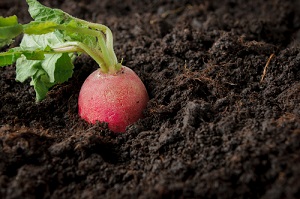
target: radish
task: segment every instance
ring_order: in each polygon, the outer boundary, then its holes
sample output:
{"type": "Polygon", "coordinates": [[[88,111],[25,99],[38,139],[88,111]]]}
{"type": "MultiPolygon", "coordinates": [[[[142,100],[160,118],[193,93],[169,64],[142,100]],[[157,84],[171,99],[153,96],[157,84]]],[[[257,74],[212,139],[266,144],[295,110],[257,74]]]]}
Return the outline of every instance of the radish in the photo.
{"type": "Polygon", "coordinates": [[[0,66],[10,65],[16,62],[16,80],[22,82],[31,77],[31,84],[36,92],[36,101],[40,101],[44,99],[49,89],[55,85],[65,82],[72,76],[74,67],[73,63],[75,56],[85,53],[92,57],[99,65],[99,69],[92,73],[85,81],[80,91],[78,101],[78,110],[80,117],[90,123],[103,122],[107,122],[110,130],[114,132],[125,132],[127,126],[135,122],[143,116],[143,111],[146,107],[149,98],[145,86],[137,75],[130,69],[124,66],[118,61],[113,48],[113,36],[111,30],[105,25],[93,23],[76,18],[58,9],[52,9],[41,4],[36,0],[27,0],[29,7],[29,12],[34,20],[27,24],[19,24],[16,16],[6,17],[0,17],[0,47],[10,44],[14,38],[23,33],[24,35],[19,47],[13,48],[6,52],[0,54],[0,66]]]}
{"type": "Polygon", "coordinates": [[[135,122],[143,116],[142,112],[146,107],[148,100],[148,95],[144,85],[140,79],[132,70],[127,67],[123,66],[122,69],[115,74],[111,74],[103,73],[99,70],[97,70],[90,75],[85,81],[80,91],[78,102],[79,115],[88,122],[93,123],[100,121],[107,122],[109,129],[115,132],[124,132],[127,126],[135,122]]]}

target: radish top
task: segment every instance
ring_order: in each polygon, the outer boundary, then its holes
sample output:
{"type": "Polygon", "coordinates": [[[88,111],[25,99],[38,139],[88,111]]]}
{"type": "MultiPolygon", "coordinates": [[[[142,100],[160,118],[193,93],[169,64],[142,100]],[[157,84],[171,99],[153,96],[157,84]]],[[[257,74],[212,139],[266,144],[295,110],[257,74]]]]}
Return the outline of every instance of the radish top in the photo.
{"type": "Polygon", "coordinates": [[[0,47],[11,44],[14,38],[21,34],[24,34],[19,47],[12,48],[5,52],[0,54],[0,66],[5,66],[10,65],[16,62],[16,80],[22,82],[31,77],[31,85],[33,85],[36,92],[36,101],[44,99],[49,89],[55,85],[66,81],[72,76],[74,67],[72,62],[77,54],[85,53],[92,57],[98,64],[102,73],[114,74],[121,69],[121,63],[118,61],[113,48],[113,36],[111,31],[107,26],[100,24],[90,22],[76,18],[58,9],[52,9],[41,4],[36,0],[27,0],[29,7],[29,13],[34,20],[27,24],[19,24],[16,16],[4,17],[0,17],[0,47]]]}

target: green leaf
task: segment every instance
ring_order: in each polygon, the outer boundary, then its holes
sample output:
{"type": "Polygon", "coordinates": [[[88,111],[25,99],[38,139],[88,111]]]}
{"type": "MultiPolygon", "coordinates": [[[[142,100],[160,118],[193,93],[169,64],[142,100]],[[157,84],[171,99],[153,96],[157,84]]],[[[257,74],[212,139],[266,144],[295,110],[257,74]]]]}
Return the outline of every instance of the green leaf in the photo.
{"type": "Polygon", "coordinates": [[[66,81],[71,77],[72,77],[73,73],[74,66],[72,60],[72,56],[71,56],[67,53],[63,53],[61,57],[59,58],[55,64],[54,78],[56,83],[62,83],[66,81]]]}
{"type": "Polygon", "coordinates": [[[13,25],[17,25],[18,23],[17,16],[14,15],[9,17],[4,17],[0,16],[0,27],[10,26],[13,25]]]}
{"type": "Polygon", "coordinates": [[[53,83],[54,81],[55,83],[55,75],[54,75],[56,63],[58,60],[62,55],[61,53],[59,54],[46,55],[45,60],[43,60],[41,64],[42,64],[42,67],[45,71],[49,77],[49,81],[53,83]]]}
{"type": "Polygon", "coordinates": [[[23,82],[27,79],[35,75],[40,68],[41,70],[41,61],[31,60],[27,60],[25,56],[23,56],[19,58],[16,63],[16,80],[22,82],[23,82]]]}
{"type": "Polygon", "coordinates": [[[23,50],[32,51],[42,50],[49,51],[49,47],[52,48],[53,48],[58,45],[64,43],[64,40],[62,39],[63,35],[57,31],[55,32],[53,32],[41,35],[29,35],[25,34],[20,44],[20,48],[23,50]]]}
{"type": "Polygon", "coordinates": [[[13,64],[17,59],[21,57],[22,53],[28,60],[42,60],[45,58],[45,54],[48,53],[53,53],[52,48],[56,45],[62,44],[63,43],[62,36],[63,35],[58,32],[47,33],[49,34],[39,35],[29,35],[25,34],[20,44],[20,47],[13,48],[6,52],[2,53],[0,53],[0,66],[5,66],[13,64]]]}
{"type": "Polygon", "coordinates": [[[49,78],[46,72],[43,70],[42,65],[42,61],[31,60],[27,60],[25,56],[21,56],[17,61],[16,66],[16,79],[17,81],[24,82],[26,79],[31,78],[32,79],[30,83],[33,86],[36,93],[36,101],[39,101],[45,98],[48,91],[54,84],[55,83],[50,83],[49,78]]]}
{"type": "Polygon", "coordinates": [[[53,32],[57,29],[58,25],[57,23],[51,21],[43,22],[38,22],[34,21],[27,24],[23,25],[25,35],[26,34],[33,34],[37,35],[46,34],[52,32],[53,32]]]}
{"type": "Polygon", "coordinates": [[[23,32],[23,28],[21,24],[18,23],[17,18],[16,16],[12,16],[8,17],[5,18],[0,16],[0,47],[2,47],[11,43],[12,41],[13,43],[13,38],[14,38],[23,32]]]}
{"type": "Polygon", "coordinates": [[[51,87],[57,84],[62,83],[66,81],[71,77],[72,77],[74,67],[71,61],[70,56],[66,53],[62,54],[59,54],[62,56],[55,56],[47,57],[43,62],[39,63],[31,61],[33,65],[29,68],[32,68],[33,70],[30,72],[34,72],[35,67],[39,69],[37,71],[34,75],[30,74],[32,76],[32,80],[30,84],[33,86],[36,92],[36,100],[39,101],[43,100],[46,96],[47,93],[51,87]],[[47,71],[48,69],[52,70],[53,68],[55,69],[51,75],[50,77],[49,75],[49,71],[47,71]],[[53,62],[55,67],[48,67],[50,66],[54,66],[48,64],[53,64],[53,62]],[[40,64],[41,64],[42,68],[40,68],[40,64]]]}
{"type": "Polygon", "coordinates": [[[0,66],[10,65],[16,62],[16,80],[22,82],[31,77],[31,84],[34,88],[36,92],[36,97],[37,101],[42,100],[46,95],[49,89],[56,84],[65,82],[72,76],[74,67],[72,62],[75,56],[74,52],[84,52],[88,54],[106,71],[117,62],[113,49],[113,38],[111,32],[107,27],[100,24],[96,24],[75,18],[59,9],[51,9],[41,4],[36,0],[27,0],[29,7],[29,12],[34,21],[24,25],[19,24],[16,16],[4,18],[0,16],[0,47],[11,43],[15,37],[24,32],[24,35],[19,47],[11,49],[5,53],[0,53],[0,66]]]}
{"type": "Polygon", "coordinates": [[[68,22],[73,19],[71,17],[71,16],[61,10],[57,9],[52,9],[43,5],[37,1],[35,0],[27,0],[27,2],[29,6],[29,10],[28,10],[32,18],[36,21],[41,22],[50,21],[60,24],[68,22]]]}
{"type": "Polygon", "coordinates": [[[67,41],[78,41],[83,43],[92,48],[97,48],[97,39],[95,36],[91,36],[87,34],[79,33],[75,29],[83,28],[87,29],[89,28],[87,24],[82,23],[82,21],[75,18],[66,13],[59,9],[52,9],[45,6],[41,4],[35,0],[27,0],[29,7],[29,12],[34,20],[36,21],[24,26],[25,33],[30,34],[41,34],[42,32],[46,33],[56,28],[60,25],[66,29],[64,30],[60,30],[63,34],[63,39],[67,41]],[[37,30],[40,29],[40,32],[37,30]]]}
{"type": "MultiPolygon", "coordinates": [[[[67,66],[66,68],[66,72],[67,71],[71,69],[72,72],[73,67],[70,68],[69,65],[70,64],[73,66],[70,58],[67,53],[64,57],[62,53],[61,53],[59,54],[46,55],[45,59],[42,63],[42,67],[48,75],[49,77],[49,81],[52,82],[63,82],[65,81],[64,76],[63,78],[60,74],[57,78],[56,72],[57,74],[57,69],[61,70],[65,67],[64,64],[65,62],[67,66]],[[59,76],[59,81],[58,79],[59,76]]],[[[67,74],[68,73],[62,75],[69,76],[69,73],[67,74]]]]}
{"type": "Polygon", "coordinates": [[[42,60],[45,58],[44,54],[48,52],[39,50],[35,51],[30,51],[22,50],[21,48],[17,47],[15,48],[13,48],[6,52],[2,53],[0,53],[0,67],[10,65],[16,62],[18,58],[19,58],[23,55],[29,60],[42,60]]]}
{"type": "Polygon", "coordinates": [[[21,58],[22,53],[18,52],[13,52],[12,48],[10,51],[2,53],[0,53],[0,67],[1,67],[13,64],[20,56],[21,58]]]}
{"type": "Polygon", "coordinates": [[[16,67],[16,74],[17,72],[16,80],[23,82],[30,77],[32,79],[31,84],[34,88],[36,92],[36,100],[39,101],[45,98],[48,91],[53,85],[65,82],[72,76],[74,67],[72,62],[73,54],[71,53],[53,53],[53,48],[57,45],[63,44],[62,34],[58,32],[47,33],[49,34],[39,35],[29,35],[25,34],[19,48],[13,49],[18,52],[22,52],[22,56],[17,60],[16,67]]]}
{"type": "Polygon", "coordinates": [[[49,78],[46,73],[46,72],[41,69],[39,70],[38,70],[36,74],[32,76],[32,81],[31,79],[30,85],[32,85],[33,86],[36,93],[36,101],[40,101],[44,99],[46,97],[47,93],[51,87],[55,85],[55,83],[50,83],[49,78]]]}
{"type": "Polygon", "coordinates": [[[45,59],[45,53],[47,53],[47,51],[42,51],[39,50],[35,51],[23,51],[23,55],[27,58],[25,59],[32,60],[41,60],[45,59]]]}
{"type": "Polygon", "coordinates": [[[61,54],[46,55],[45,60],[40,61],[32,60],[27,60],[25,56],[23,56],[17,60],[16,67],[16,74],[17,72],[16,79],[18,81],[23,82],[30,77],[32,80],[30,84],[33,86],[36,92],[36,100],[39,101],[45,98],[48,91],[51,87],[57,84],[62,83],[66,81],[71,77],[72,77],[73,71],[74,66],[73,65],[70,56],[66,53],[61,54]]]}

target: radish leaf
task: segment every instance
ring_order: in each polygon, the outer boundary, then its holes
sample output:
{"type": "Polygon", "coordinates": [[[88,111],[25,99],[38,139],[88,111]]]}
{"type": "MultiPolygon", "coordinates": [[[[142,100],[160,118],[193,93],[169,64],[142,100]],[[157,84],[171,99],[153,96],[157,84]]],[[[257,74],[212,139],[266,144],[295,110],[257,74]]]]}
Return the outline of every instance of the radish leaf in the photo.
{"type": "Polygon", "coordinates": [[[18,52],[23,52],[23,56],[17,60],[16,67],[16,74],[17,72],[16,80],[23,82],[28,78],[32,78],[31,86],[32,84],[36,92],[36,97],[38,101],[44,98],[46,94],[45,90],[51,88],[52,85],[65,82],[72,76],[74,67],[71,60],[72,56],[67,53],[53,53],[52,47],[59,44],[63,44],[63,40],[60,37],[61,34],[57,32],[53,32],[45,35],[25,35],[19,47],[14,49],[20,51],[18,52]],[[35,59],[42,55],[43,55],[43,59],[39,60],[35,59]],[[33,54],[26,53],[28,52],[33,52],[33,54]]]}
{"type": "Polygon", "coordinates": [[[13,38],[14,38],[20,34],[21,34],[23,30],[22,25],[18,24],[17,17],[15,16],[7,17],[5,18],[0,16],[0,47],[7,45],[13,42],[13,38]]]}
{"type": "Polygon", "coordinates": [[[58,9],[52,9],[41,4],[36,0],[27,0],[29,7],[29,13],[35,21],[25,24],[19,24],[16,16],[6,17],[0,17],[0,47],[11,44],[14,38],[21,34],[24,34],[19,47],[10,49],[6,52],[0,53],[0,67],[16,63],[16,80],[22,82],[31,77],[31,84],[34,88],[36,92],[36,100],[39,101],[43,99],[50,88],[55,85],[65,82],[72,76],[74,67],[72,63],[76,55],[83,53],[90,55],[100,66],[100,70],[104,73],[115,73],[121,69],[121,63],[118,62],[113,47],[113,38],[111,30],[107,27],[101,24],[92,23],[74,17],[58,9]]]}
{"type": "Polygon", "coordinates": [[[57,24],[66,23],[71,20],[71,16],[66,13],[58,9],[52,9],[43,5],[37,1],[35,0],[26,0],[29,6],[29,10],[28,10],[31,16],[34,20],[38,22],[51,21],[57,23],[57,24]]]}

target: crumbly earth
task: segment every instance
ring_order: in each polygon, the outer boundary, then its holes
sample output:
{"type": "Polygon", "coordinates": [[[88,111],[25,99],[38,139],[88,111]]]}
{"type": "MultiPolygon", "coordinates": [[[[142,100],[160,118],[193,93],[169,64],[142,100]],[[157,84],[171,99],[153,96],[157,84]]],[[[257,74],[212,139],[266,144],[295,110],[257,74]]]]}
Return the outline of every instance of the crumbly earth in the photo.
{"type": "MultiPolygon", "coordinates": [[[[61,9],[80,18],[105,24],[111,28],[115,37],[115,48],[118,58],[124,58],[123,64],[131,68],[141,77],[147,88],[150,98],[144,118],[129,127],[125,134],[110,133],[105,124],[90,125],[80,119],[77,113],[77,98],[83,80],[98,67],[90,57],[82,56],[75,61],[74,75],[68,82],[54,87],[43,102],[35,103],[35,93],[28,81],[21,83],[15,81],[15,66],[0,68],[0,198],[7,199],[30,198],[221,198],[268,198],[272,199],[287,198],[300,198],[300,4],[299,0],[255,0],[251,1],[237,0],[212,1],[208,0],[160,0],[146,1],[124,0],[42,0],[44,4],[61,9]]],[[[5,16],[17,14],[23,24],[30,21],[25,0],[0,0],[0,15],[5,16]]],[[[11,47],[18,45],[19,38],[11,47]]]]}

